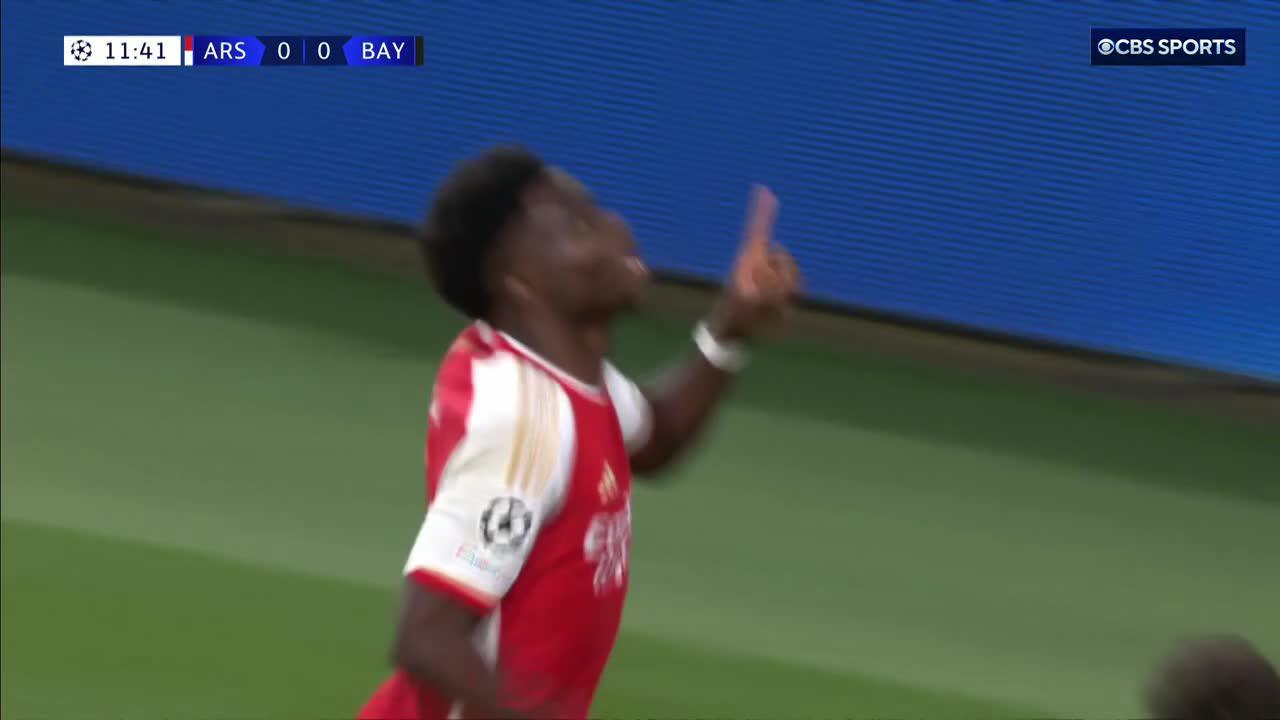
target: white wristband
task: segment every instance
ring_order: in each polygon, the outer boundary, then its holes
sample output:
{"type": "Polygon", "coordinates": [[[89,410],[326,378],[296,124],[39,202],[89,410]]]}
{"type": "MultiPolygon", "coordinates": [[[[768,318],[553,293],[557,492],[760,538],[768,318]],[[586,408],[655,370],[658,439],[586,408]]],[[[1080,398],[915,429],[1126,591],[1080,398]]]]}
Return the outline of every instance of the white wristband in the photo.
{"type": "Polygon", "coordinates": [[[747,359],[746,352],[740,344],[731,342],[722,342],[716,338],[704,322],[700,322],[696,327],[693,336],[694,341],[698,349],[710,364],[720,370],[731,373],[739,371],[746,365],[747,359]]]}

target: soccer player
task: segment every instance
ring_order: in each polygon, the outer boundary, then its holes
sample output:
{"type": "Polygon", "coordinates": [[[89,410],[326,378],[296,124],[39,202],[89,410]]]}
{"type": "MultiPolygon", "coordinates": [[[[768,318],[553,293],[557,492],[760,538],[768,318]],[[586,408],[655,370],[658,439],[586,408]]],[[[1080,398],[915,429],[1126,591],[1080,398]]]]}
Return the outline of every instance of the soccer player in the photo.
{"type": "Polygon", "coordinates": [[[721,299],[694,332],[690,357],[654,385],[639,388],[607,361],[612,322],[640,300],[649,275],[623,219],[598,205],[579,181],[518,146],[494,149],[458,167],[437,192],[421,241],[433,285],[445,300],[475,321],[452,343],[438,372],[430,408],[426,456],[427,512],[405,567],[406,589],[392,653],[396,671],[363,708],[360,718],[533,717],[586,717],[618,631],[628,582],[632,474],[659,471],[692,444],[744,360],[743,345],[787,307],[799,283],[796,265],[771,239],[777,200],[764,188],[755,188],[743,246],[721,299]]]}

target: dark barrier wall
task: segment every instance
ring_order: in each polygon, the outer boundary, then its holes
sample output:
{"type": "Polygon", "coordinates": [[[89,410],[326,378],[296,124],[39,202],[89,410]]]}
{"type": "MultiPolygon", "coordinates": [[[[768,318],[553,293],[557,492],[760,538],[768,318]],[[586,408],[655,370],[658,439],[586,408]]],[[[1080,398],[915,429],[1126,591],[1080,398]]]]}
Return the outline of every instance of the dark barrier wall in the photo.
{"type": "Polygon", "coordinates": [[[648,258],[661,269],[708,277],[723,273],[738,239],[749,181],[767,181],[784,200],[778,235],[798,254],[816,299],[1278,380],[1280,372],[1280,3],[1236,4],[1005,3],[647,2],[633,0],[349,4],[185,3],[186,8],[132,0],[108,3],[6,2],[3,20],[3,143],[6,148],[133,173],[278,198],[301,205],[400,221],[418,221],[430,190],[453,161],[495,140],[520,139],[581,175],[632,221],[648,258]],[[426,64],[420,68],[62,68],[59,55],[63,34],[337,34],[377,32],[426,35],[426,64]],[[1248,27],[1247,67],[1089,67],[1089,26],[1248,27]]]}

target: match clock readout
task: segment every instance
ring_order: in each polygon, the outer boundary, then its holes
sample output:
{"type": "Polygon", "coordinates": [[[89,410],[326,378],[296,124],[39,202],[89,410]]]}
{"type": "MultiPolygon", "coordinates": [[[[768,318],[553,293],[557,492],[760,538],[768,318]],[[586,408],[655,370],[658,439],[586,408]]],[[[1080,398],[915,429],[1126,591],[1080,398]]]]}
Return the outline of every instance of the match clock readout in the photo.
{"type": "Polygon", "coordinates": [[[73,66],[107,67],[154,66],[179,66],[183,64],[182,36],[105,36],[83,35],[81,36],[64,36],[64,65],[73,66]]]}

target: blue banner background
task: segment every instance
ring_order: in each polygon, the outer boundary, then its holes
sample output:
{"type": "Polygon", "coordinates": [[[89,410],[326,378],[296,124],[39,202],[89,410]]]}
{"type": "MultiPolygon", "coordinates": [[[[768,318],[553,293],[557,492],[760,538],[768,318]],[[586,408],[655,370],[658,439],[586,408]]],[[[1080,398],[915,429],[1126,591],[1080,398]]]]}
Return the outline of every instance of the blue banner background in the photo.
{"type": "Polygon", "coordinates": [[[382,219],[417,222],[431,190],[454,161],[494,141],[520,139],[578,174],[631,219],[649,261],[663,270],[708,277],[724,274],[736,244],[750,181],[767,181],[784,201],[777,232],[801,260],[814,298],[1034,338],[1280,380],[1280,4],[1190,3],[1146,5],[1095,2],[1024,4],[677,3],[631,0],[402,4],[224,2],[175,6],[124,0],[95,8],[77,1],[3,4],[3,144],[6,149],[382,219]],[[389,34],[426,35],[423,69],[203,68],[63,68],[58,55],[63,34],[389,34]],[[1090,68],[1090,27],[1123,27],[1247,27],[1250,43],[1247,67],[1090,68]]]}

